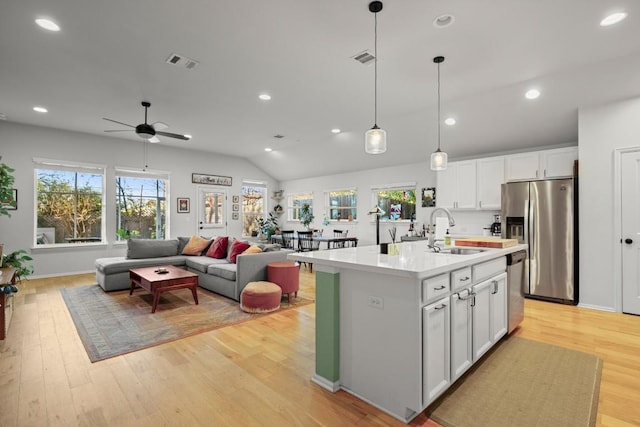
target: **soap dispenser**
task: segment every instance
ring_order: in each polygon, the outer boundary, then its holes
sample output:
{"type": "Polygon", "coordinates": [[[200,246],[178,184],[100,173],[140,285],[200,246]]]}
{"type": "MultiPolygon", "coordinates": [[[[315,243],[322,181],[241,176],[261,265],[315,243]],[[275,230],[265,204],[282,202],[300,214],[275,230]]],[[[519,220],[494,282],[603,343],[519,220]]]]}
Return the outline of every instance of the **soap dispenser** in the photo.
{"type": "Polygon", "coordinates": [[[444,238],[444,246],[450,246],[451,244],[451,237],[449,233],[449,229],[447,229],[444,238]]]}

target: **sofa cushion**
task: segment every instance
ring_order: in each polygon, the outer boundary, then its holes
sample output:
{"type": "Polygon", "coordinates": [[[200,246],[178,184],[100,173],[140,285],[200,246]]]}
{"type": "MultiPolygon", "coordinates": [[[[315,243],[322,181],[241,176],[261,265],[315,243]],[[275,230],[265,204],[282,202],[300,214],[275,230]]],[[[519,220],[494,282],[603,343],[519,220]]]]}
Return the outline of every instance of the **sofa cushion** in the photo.
{"type": "Polygon", "coordinates": [[[208,274],[217,276],[232,281],[236,281],[237,266],[236,264],[222,263],[213,264],[208,266],[207,271],[208,274]]]}
{"type": "Polygon", "coordinates": [[[215,240],[210,246],[206,254],[209,257],[218,259],[222,259],[226,257],[227,253],[228,237],[224,236],[215,238],[215,240]]]}
{"type": "Polygon", "coordinates": [[[140,259],[131,259],[123,257],[112,257],[96,259],[95,266],[98,271],[106,275],[115,274],[126,272],[133,268],[140,268],[145,267],[167,265],[184,266],[186,257],[184,256],[174,255],[176,256],[140,259]]]}
{"type": "Polygon", "coordinates": [[[127,252],[127,258],[131,259],[154,258],[168,256],[173,256],[177,255],[178,241],[177,239],[166,240],[146,239],[129,239],[127,242],[128,247],[127,252]]]}
{"type": "Polygon", "coordinates": [[[195,255],[197,256],[202,254],[202,252],[206,250],[211,243],[211,240],[206,239],[196,235],[192,236],[187,244],[181,253],[184,255],[195,255]]]}
{"type": "Polygon", "coordinates": [[[186,258],[186,266],[198,272],[207,273],[208,267],[215,264],[229,264],[225,259],[217,259],[205,256],[190,256],[186,258]]]}
{"type": "Polygon", "coordinates": [[[178,237],[178,254],[182,254],[182,252],[184,248],[188,243],[190,239],[190,237],[178,237]]]}
{"type": "Polygon", "coordinates": [[[228,254],[227,255],[227,261],[231,263],[235,264],[237,255],[241,254],[252,245],[245,242],[238,240],[234,240],[234,241],[228,254]]]}
{"type": "Polygon", "coordinates": [[[252,245],[243,252],[243,254],[252,254],[261,253],[262,251],[262,250],[259,246],[255,245],[252,245]]]}
{"type": "Polygon", "coordinates": [[[264,252],[278,251],[281,249],[281,245],[276,243],[277,244],[266,244],[260,243],[255,246],[257,246],[261,248],[263,253],[264,252]]]}

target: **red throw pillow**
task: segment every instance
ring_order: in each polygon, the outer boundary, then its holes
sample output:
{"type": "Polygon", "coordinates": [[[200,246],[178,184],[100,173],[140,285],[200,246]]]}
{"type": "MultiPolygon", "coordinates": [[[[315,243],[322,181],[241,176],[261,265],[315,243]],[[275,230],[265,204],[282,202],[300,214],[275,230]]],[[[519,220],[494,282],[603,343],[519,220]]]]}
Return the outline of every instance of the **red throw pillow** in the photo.
{"type": "Polygon", "coordinates": [[[235,264],[237,256],[242,253],[252,245],[245,242],[235,239],[227,256],[227,261],[235,264]]]}
{"type": "Polygon", "coordinates": [[[206,254],[206,256],[219,259],[222,259],[226,257],[227,253],[228,237],[217,237],[213,243],[209,248],[206,254]]]}

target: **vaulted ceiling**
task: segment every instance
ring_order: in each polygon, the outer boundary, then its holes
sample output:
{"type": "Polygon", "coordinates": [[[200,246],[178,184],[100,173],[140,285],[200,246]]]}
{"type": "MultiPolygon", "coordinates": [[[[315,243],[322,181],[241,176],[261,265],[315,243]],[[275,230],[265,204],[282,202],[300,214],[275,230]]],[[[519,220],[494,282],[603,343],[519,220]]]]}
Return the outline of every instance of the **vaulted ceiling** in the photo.
{"type": "Polygon", "coordinates": [[[0,3],[0,114],[10,121],[140,141],[134,132],[104,133],[109,129],[128,129],[101,119],[106,117],[136,126],[145,120],[140,101],[150,101],[149,122],[161,121],[169,125],[164,131],[193,135],[188,142],[161,137],[161,144],[245,157],[279,180],[426,161],[437,144],[437,71],[433,56],[446,56],[441,68],[442,118],[455,117],[455,126],[442,125],[441,146],[452,159],[575,143],[578,139],[578,108],[640,96],[640,3],[630,0],[550,0],[528,1],[498,0],[388,0],[378,15],[378,125],[388,132],[388,152],[378,155],[364,154],[364,133],[374,123],[374,66],[359,63],[352,57],[366,50],[374,52],[374,16],[368,10],[368,1],[248,0],[209,1],[127,0],[92,1],[72,0],[19,0],[0,3]],[[601,28],[600,20],[615,10],[628,12],[628,18],[616,25],[601,28]],[[199,62],[192,70],[165,62],[174,53],[199,62]],[[33,22],[40,16],[51,17],[62,29],[58,32],[45,31],[33,22]],[[451,26],[437,28],[432,22],[445,13],[455,18],[451,26]],[[529,88],[537,88],[542,95],[532,102],[523,96],[529,88]],[[43,115],[31,110],[38,104],[49,110],[43,115]],[[259,100],[259,94],[270,94],[271,101],[259,100]]]}

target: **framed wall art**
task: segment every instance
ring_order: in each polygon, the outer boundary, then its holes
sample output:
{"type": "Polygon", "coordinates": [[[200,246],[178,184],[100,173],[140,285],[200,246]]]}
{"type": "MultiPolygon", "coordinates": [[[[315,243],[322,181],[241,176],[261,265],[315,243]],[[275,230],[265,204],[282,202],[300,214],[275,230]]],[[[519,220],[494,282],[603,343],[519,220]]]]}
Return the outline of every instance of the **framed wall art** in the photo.
{"type": "Polygon", "coordinates": [[[233,197],[232,195],[232,202],[235,204],[239,203],[239,199],[240,199],[238,195],[234,195],[233,197]]]}
{"type": "Polygon", "coordinates": [[[177,212],[180,213],[189,213],[190,211],[190,199],[188,198],[177,198],[177,212]]]}
{"type": "Polygon", "coordinates": [[[232,205],[232,209],[234,212],[238,212],[239,210],[239,204],[234,204],[232,205]]]}
{"type": "Polygon", "coordinates": [[[234,220],[238,220],[239,218],[239,213],[237,212],[233,212],[232,215],[232,219],[234,220]]]}
{"type": "Polygon", "coordinates": [[[435,207],[436,205],[436,188],[434,187],[430,187],[426,188],[422,188],[422,207],[435,207]]]}
{"type": "Polygon", "coordinates": [[[0,200],[0,204],[3,209],[8,210],[17,210],[17,202],[18,198],[17,194],[17,189],[12,189],[11,192],[11,198],[7,200],[0,200]]]}
{"type": "Polygon", "coordinates": [[[197,173],[192,173],[192,183],[202,184],[215,185],[232,186],[232,177],[205,174],[197,173]]]}

